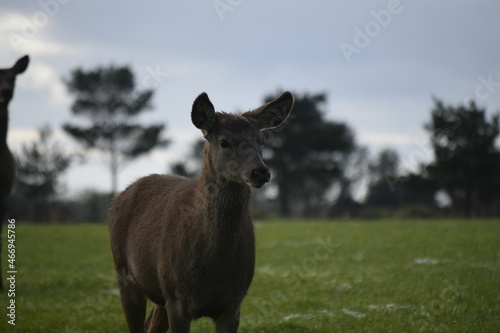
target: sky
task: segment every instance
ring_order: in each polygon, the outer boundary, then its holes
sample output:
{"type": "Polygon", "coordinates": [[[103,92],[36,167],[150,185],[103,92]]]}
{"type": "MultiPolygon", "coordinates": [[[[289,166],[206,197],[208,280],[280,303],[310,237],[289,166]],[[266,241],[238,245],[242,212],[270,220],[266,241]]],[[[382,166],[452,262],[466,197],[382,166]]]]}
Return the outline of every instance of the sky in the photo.
{"type": "MultiPolygon", "coordinates": [[[[474,99],[491,114],[500,110],[500,19],[500,1],[453,0],[326,1],[202,0],[180,1],[168,0],[156,1],[39,0],[35,1],[2,1],[0,12],[0,68],[11,67],[23,54],[30,54],[31,61],[27,71],[18,77],[15,97],[11,103],[8,142],[12,150],[19,151],[22,145],[37,139],[37,129],[48,124],[55,130],[55,138],[68,150],[82,150],[60,129],[63,123],[77,121],[70,113],[72,98],[61,81],[76,67],[89,69],[108,64],[128,65],[133,69],[139,89],[154,89],[153,110],[140,117],[144,123],[165,122],[167,127],[165,134],[172,142],[167,148],[156,151],[126,166],[119,175],[120,190],[141,176],[153,173],[166,173],[171,162],[185,158],[191,144],[202,136],[190,121],[190,108],[195,97],[205,90],[217,110],[240,112],[260,106],[265,95],[285,90],[300,93],[328,93],[325,118],[346,123],[355,131],[357,143],[368,147],[372,157],[383,148],[393,148],[399,152],[403,169],[412,170],[421,162],[432,159],[432,153],[423,124],[429,121],[434,97],[455,105],[474,99]]],[[[85,163],[71,168],[64,177],[68,192],[73,195],[88,189],[109,190],[111,179],[101,157],[91,153],[85,163]]]]}

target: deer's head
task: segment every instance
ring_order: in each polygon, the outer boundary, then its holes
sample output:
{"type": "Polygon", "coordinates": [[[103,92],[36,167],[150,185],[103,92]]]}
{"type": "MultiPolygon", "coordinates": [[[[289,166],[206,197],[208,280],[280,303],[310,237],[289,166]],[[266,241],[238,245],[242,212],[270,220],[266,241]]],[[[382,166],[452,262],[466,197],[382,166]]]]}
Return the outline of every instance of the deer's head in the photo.
{"type": "Polygon", "coordinates": [[[0,69],[0,104],[7,105],[10,101],[12,99],[15,85],[15,80],[17,75],[24,72],[28,65],[29,61],[29,57],[26,55],[18,60],[11,68],[4,69],[0,69]]]}
{"type": "Polygon", "coordinates": [[[207,142],[205,149],[206,161],[209,165],[210,170],[225,180],[240,183],[246,183],[256,188],[260,188],[270,180],[270,172],[262,160],[262,146],[265,140],[262,130],[278,127],[285,122],[292,108],[294,100],[293,95],[289,92],[284,92],[279,98],[256,109],[240,115],[220,112],[216,112],[206,93],[203,93],[197,97],[193,104],[191,116],[193,124],[202,131],[207,142]]]}

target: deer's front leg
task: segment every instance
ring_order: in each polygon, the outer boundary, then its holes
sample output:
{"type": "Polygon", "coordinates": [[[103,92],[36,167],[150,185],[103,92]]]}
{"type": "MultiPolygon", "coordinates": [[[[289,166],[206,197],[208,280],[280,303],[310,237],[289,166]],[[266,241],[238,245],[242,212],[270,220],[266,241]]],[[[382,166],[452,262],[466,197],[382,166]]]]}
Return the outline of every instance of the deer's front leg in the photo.
{"type": "Polygon", "coordinates": [[[236,333],[238,329],[239,325],[240,313],[240,304],[234,310],[230,311],[221,317],[214,320],[216,328],[216,333],[236,333]]]}
{"type": "Polygon", "coordinates": [[[188,315],[185,311],[185,308],[181,302],[172,301],[168,300],[166,306],[169,327],[172,333],[190,333],[190,324],[191,320],[188,315]]]}

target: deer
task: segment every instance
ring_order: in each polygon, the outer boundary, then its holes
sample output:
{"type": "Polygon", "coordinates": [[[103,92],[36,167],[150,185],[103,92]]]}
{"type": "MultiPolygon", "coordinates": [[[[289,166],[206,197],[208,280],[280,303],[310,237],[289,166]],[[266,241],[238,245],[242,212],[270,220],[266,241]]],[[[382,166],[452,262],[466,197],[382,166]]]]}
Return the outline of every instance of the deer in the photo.
{"type": "MultiPolygon", "coordinates": [[[[15,177],[16,166],[14,157],[9,149],[7,142],[8,124],[8,116],[9,118],[8,106],[14,95],[15,82],[17,75],[25,72],[29,63],[29,55],[21,57],[11,68],[0,69],[0,220],[0,259],[1,257],[1,237],[3,221],[6,216],[8,198],[12,189],[15,177]]],[[[3,290],[3,280],[0,273],[0,290],[3,290]]],[[[0,264],[1,267],[1,259],[0,264]]]]}
{"type": "Polygon", "coordinates": [[[203,154],[203,164],[200,176],[194,180],[176,175],[165,175],[153,174],[139,179],[114,198],[109,210],[108,217],[111,250],[115,266],[116,278],[129,332],[162,332],[187,333],[193,320],[203,317],[211,317],[217,333],[236,333],[239,326],[241,304],[253,279],[255,262],[255,236],[249,209],[251,188],[260,188],[270,181],[270,171],[262,159],[262,147],[266,139],[263,130],[277,127],[285,123],[293,107],[294,97],[290,92],[284,92],[280,97],[256,109],[240,114],[216,112],[206,92],[201,94],[192,103],[191,120],[195,127],[200,129],[206,141],[203,154]],[[146,321],[147,298],[154,304],[146,321]]]}

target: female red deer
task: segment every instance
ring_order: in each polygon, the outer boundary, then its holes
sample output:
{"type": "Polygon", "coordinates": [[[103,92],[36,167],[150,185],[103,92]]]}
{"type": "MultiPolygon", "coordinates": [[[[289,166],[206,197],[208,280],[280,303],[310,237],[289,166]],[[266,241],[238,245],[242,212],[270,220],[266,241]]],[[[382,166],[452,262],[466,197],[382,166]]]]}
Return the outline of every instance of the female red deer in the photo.
{"type": "MultiPolygon", "coordinates": [[[[14,158],[7,145],[8,121],[9,114],[8,107],[14,95],[16,77],[27,69],[29,62],[29,56],[26,55],[18,60],[11,68],[4,69],[0,69],[0,254],[1,252],[1,231],[7,208],[7,202],[14,182],[16,167],[14,158]]],[[[3,281],[0,270],[0,290],[3,289],[3,281]]]]}
{"type": "Polygon", "coordinates": [[[240,306],[253,278],[255,255],[254,233],[248,206],[251,187],[260,188],[270,180],[270,172],[263,162],[261,156],[261,147],[265,140],[261,130],[279,126],[286,120],[293,105],[293,95],[287,91],[277,99],[254,110],[240,115],[216,112],[206,93],[199,95],[193,103],[191,118],[194,125],[201,130],[207,142],[204,151],[204,162],[200,178],[194,180],[172,175],[151,175],[140,179],[115,198],[109,213],[110,240],[122,303],[130,332],[165,332],[170,328],[173,333],[189,332],[191,321],[204,316],[213,318],[217,333],[238,331],[240,312],[240,306]],[[145,324],[146,298],[155,304],[145,324]]]}

